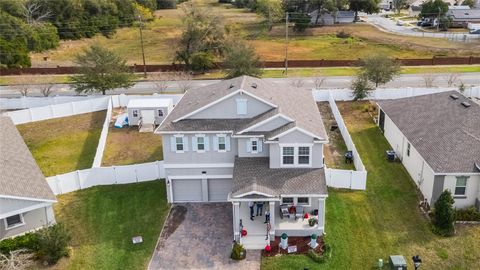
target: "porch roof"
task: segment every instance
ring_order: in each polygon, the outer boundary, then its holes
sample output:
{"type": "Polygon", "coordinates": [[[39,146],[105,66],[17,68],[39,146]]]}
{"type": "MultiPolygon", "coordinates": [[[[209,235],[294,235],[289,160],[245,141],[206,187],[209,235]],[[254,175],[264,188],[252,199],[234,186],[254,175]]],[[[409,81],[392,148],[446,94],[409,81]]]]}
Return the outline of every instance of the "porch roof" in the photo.
{"type": "Polygon", "coordinates": [[[327,190],[324,171],[324,168],[283,168],[273,169],[269,168],[269,161],[268,157],[260,157],[240,158],[236,157],[234,165],[233,178],[232,197],[243,198],[247,195],[257,194],[258,195],[265,195],[273,197],[290,194],[327,195],[327,190]]]}

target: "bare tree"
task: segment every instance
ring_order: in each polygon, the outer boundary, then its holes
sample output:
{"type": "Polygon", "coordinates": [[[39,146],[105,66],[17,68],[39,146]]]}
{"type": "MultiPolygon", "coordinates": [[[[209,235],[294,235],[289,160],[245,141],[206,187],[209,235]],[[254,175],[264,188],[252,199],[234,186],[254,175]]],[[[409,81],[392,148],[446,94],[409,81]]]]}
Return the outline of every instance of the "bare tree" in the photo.
{"type": "Polygon", "coordinates": [[[18,249],[20,250],[11,251],[8,256],[1,253],[0,254],[0,270],[19,270],[28,269],[33,265],[34,261],[34,256],[31,252],[30,254],[26,249],[18,249]]]}
{"type": "Polygon", "coordinates": [[[432,87],[434,86],[433,82],[435,81],[436,77],[434,74],[428,73],[426,74],[424,74],[423,77],[425,85],[425,87],[432,87]]]}
{"type": "Polygon", "coordinates": [[[446,82],[447,80],[447,85],[450,87],[454,85],[459,79],[460,78],[460,74],[458,73],[452,73],[448,74],[445,78],[446,82]]]}
{"type": "Polygon", "coordinates": [[[169,87],[168,82],[173,79],[171,74],[158,72],[159,73],[152,73],[149,75],[151,80],[152,80],[159,92],[160,93],[165,93],[168,88],[169,87]]]}
{"type": "Polygon", "coordinates": [[[317,77],[314,79],[314,83],[315,89],[320,89],[324,83],[325,83],[326,79],[325,77],[317,77]]]}
{"type": "Polygon", "coordinates": [[[290,85],[297,88],[300,88],[304,86],[304,80],[302,79],[294,79],[290,81],[290,85]]]}
{"type": "Polygon", "coordinates": [[[22,12],[28,24],[31,25],[38,24],[49,18],[52,15],[50,11],[42,7],[41,3],[37,1],[24,1],[22,5],[22,12]]]}
{"type": "Polygon", "coordinates": [[[39,85],[40,93],[45,97],[47,97],[51,95],[54,91],[53,86],[55,85],[51,83],[44,83],[39,85]]]}
{"type": "Polygon", "coordinates": [[[177,82],[176,83],[181,91],[184,92],[185,92],[191,89],[191,81],[193,78],[192,74],[189,72],[175,72],[173,75],[173,80],[177,82]]]}
{"type": "Polygon", "coordinates": [[[14,84],[11,86],[15,91],[20,93],[23,96],[28,96],[32,89],[32,84],[34,79],[32,76],[24,75],[20,75],[22,76],[17,76],[14,80],[14,84]]]}

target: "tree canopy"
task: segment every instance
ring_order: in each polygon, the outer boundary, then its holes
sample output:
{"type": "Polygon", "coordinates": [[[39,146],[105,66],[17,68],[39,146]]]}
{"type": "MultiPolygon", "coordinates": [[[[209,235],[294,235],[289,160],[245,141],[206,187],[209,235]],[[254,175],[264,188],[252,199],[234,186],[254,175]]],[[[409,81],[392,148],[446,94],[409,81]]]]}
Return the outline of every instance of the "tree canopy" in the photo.
{"type": "Polygon", "coordinates": [[[381,84],[384,84],[390,81],[397,75],[400,73],[400,67],[398,63],[394,60],[382,54],[379,54],[364,58],[360,64],[360,68],[359,72],[369,81],[375,84],[375,88],[376,87],[381,84]]]}
{"type": "Polygon", "coordinates": [[[379,6],[380,0],[349,0],[349,9],[355,12],[355,20],[358,21],[358,12],[364,12],[370,14],[374,13],[378,13],[380,10],[379,6]]]}
{"type": "Polygon", "coordinates": [[[91,47],[85,50],[82,54],[78,54],[74,62],[78,65],[80,70],[79,74],[70,77],[76,92],[82,93],[101,92],[104,96],[107,91],[116,88],[128,88],[133,86],[135,76],[126,64],[126,60],[120,57],[114,53],[104,48],[97,45],[92,45],[91,47]]]}
{"type": "Polygon", "coordinates": [[[260,68],[261,62],[259,58],[256,54],[254,48],[250,46],[243,42],[234,42],[232,41],[227,44],[225,51],[224,66],[227,70],[226,78],[231,78],[246,75],[257,77],[261,75],[262,71],[260,68]]]}
{"type": "Polygon", "coordinates": [[[424,2],[422,5],[420,16],[423,17],[438,17],[439,12],[440,13],[440,17],[442,17],[447,13],[448,9],[449,9],[448,4],[441,0],[431,0],[424,2]]]}

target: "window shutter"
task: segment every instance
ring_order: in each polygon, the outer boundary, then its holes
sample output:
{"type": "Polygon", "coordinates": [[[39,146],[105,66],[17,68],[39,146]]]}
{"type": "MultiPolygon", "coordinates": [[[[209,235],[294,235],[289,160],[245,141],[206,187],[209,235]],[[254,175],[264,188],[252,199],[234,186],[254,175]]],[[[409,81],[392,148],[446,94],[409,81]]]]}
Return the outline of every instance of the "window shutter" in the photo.
{"type": "Polygon", "coordinates": [[[197,145],[198,141],[197,140],[197,136],[192,136],[192,151],[197,151],[198,149],[197,145]]]}
{"type": "Polygon", "coordinates": [[[173,136],[170,137],[171,151],[174,152],[176,151],[176,144],[175,139],[177,139],[173,136]]]}
{"type": "Polygon", "coordinates": [[[205,136],[204,139],[204,145],[205,151],[209,151],[210,150],[209,147],[209,136],[205,136]]]}
{"type": "Polygon", "coordinates": [[[225,139],[225,145],[226,151],[230,151],[230,136],[226,136],[225,139]]]}
{"type": "Polygon", "coordinates": [[[188,151],[188,137],[182,137],[183,144],[184,146],[184,150],[185,152],[188,151]]]}
{"type": "Polygon", "coordinates": [[[217,136],[213,136],[213,151],[218,151],[218,138],[217,136]]]}
{"type": "Polygon", "coordinates": [[[251,152],[252,139],[248,139],[250,140],[246,140],[246,152],[249,153],[251,152]]]}
{"type": "Polygon", "coordinates": [[[263,141],[262,139],[258,139],[257,142],[257,148],[259,153],[263,151],[263,141]]]}

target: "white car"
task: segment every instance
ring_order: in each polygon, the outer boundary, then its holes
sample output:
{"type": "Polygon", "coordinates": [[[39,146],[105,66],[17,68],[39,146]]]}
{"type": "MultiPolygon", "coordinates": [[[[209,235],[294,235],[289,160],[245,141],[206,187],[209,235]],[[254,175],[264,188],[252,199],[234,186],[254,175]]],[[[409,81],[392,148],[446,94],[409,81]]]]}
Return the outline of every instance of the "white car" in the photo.
{"type": "Polygon", "coordinates": [[[400,20],[397,20],[396,25],[399,26],[403,26],[404,24],[404,22],[400,20]]]}

